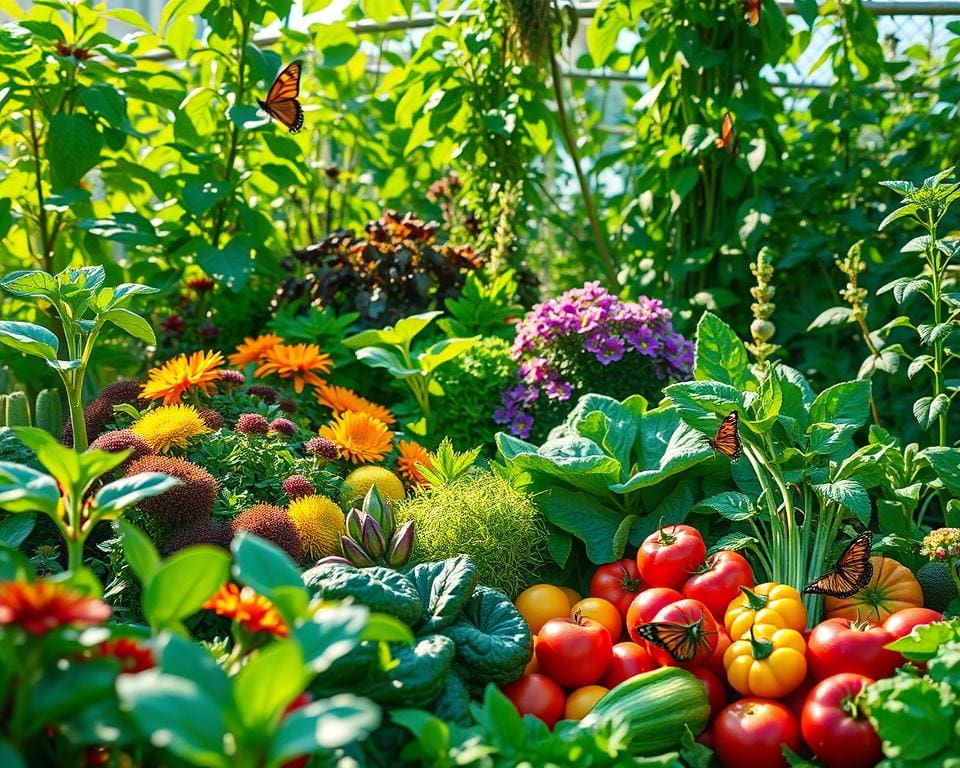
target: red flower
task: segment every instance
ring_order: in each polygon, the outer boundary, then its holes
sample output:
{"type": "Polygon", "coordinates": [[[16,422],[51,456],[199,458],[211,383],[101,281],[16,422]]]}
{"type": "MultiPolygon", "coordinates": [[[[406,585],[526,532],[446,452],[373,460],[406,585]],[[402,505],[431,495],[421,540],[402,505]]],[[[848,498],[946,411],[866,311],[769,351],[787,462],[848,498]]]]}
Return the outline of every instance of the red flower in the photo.
{"type": "Polygon", "coordinates": [[[155,667],[156,663],[151,649],[141,645],[133,638],[124,637],[104,642],[97,647],[98,653],[103,656],[112,657],[118,660],[121,665],[121,672],[131,674],[138,673],[155,667]]]}
{"type": "Polygon", "coordinates": [[[0,584],[0,625],[18,625],[31,634],[40,635],[45,634],[65,625],[75,624],[87,626],[101,624],[111,616],[111,608],[100,600],[87,597],[60,584],[42,581],[32,583],[8,582],[0,584]]]}
{"type": "Polygon", "coordinates": [[[284,638],[288,633],[285,622],[273,605],[266,597],[259,595],[251,588],[246,586],[241,589],[237,584],[227,583],[202,606],[243,625],[246,630],[252,633],[267,632],[284,638]]]}
{"type": "Polygon", "coordinates": [[[204,293],[212,290],[215,285],[215,281],[208,277],[197,277],[189,280],[186,282],[187,287],[199,293],[204,293]]]}

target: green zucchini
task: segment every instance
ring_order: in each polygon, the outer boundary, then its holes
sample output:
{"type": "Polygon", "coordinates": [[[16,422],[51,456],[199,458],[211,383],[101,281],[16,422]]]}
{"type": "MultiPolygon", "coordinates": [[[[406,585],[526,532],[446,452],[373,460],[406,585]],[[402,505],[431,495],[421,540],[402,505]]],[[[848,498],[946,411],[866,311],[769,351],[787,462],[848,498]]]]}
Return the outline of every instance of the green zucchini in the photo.
{"type": "Polygon", "coordinates": [[[663,667],[628,679],[608,692],[581,721],[581,727],[592,729],[614,718],[625,722],[629,728],[631,746],[637,755],[651,756],[680,748],[686,725],[696,736],[706,727],[710,710],[706,689],[698,679],[686,670],[673,667],[663,667]]]}

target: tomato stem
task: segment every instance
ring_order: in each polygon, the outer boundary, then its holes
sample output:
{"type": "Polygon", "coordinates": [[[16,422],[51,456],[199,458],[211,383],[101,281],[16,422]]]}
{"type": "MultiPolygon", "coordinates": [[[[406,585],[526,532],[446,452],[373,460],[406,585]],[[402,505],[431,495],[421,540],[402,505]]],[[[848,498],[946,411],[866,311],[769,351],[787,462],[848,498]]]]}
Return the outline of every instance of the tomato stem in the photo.
{"type": "Polygon", "coordinates": [[[659,535],[658,539],[658,543],[663,546],[668,546],[674,544],[676,540],[675,535],[667,533],[664,529],[663,524],[663,517],[661,517],[658,523],[658,531],[659,535]]]}

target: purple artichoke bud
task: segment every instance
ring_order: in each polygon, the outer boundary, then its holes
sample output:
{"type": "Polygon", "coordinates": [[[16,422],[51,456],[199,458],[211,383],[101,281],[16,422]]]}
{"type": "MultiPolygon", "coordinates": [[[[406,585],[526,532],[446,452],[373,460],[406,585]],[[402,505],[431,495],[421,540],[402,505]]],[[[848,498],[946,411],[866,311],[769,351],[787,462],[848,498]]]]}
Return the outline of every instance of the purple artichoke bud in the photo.
{"type": "Polygon", "coordinates": [[[362,538],[362,525],[364,514],[359,510],[354,508],[347,513],[345,521],[346,531],[351,538],[359,542],[362,538]]]}
{"type": "Polygon", "coordinates": [[[386,542],[381,528],[376,519],[369,514],[364,517],[362,524],[362,545],[371,558],[378,559],[382,557],[386,548],[386,542]]]}
{"type": "Polygon", "coordinates": [[[362,506],[363,511],[368,515],[372,516],[381,527],[383,526],[384,501],[375,484],[370,488],[365,497],[362,506]]]}
{"type": "Polygon", "coordinates": [[[385,559],[389,566],[395,568],[403,567],[408,561],[412,552],[414,540],[414,521],[410,520],[401,527],[392,538],[386,553],[385,559]]]}
{"type": "Polygon", "coordinates": [[[338,565],[350,567],[354,567],[352,563],[344,557],[331,555],[320,559],[315,564],[316,566],[325,565],[338,565]]]}
{"type": "Polygon", "coordinates": [[[353,565],[360,568],[373,566],[377,563],[370,558],[361,545],[346,536],[341,536],[341,547],[345,558],[353,565]]]}

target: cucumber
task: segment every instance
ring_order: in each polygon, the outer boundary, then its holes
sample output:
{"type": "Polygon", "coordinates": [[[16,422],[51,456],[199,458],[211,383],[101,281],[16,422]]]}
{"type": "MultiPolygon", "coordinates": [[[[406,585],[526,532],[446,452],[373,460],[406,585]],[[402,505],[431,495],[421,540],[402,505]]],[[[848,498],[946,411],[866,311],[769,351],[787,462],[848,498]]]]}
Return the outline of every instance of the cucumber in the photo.
{"type": "Polygon", "coordinates": [[[582,728],[593,729],[617,717],[629,726],[631,748],[637,755],[652,756],[679,749],[687,725],[695,736],[707,726],[710,710],[707,693],[703,684],[688,671],[673,667],[664,667],[632,677],[609,691],[579,723],[582,728]]]}

